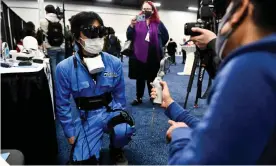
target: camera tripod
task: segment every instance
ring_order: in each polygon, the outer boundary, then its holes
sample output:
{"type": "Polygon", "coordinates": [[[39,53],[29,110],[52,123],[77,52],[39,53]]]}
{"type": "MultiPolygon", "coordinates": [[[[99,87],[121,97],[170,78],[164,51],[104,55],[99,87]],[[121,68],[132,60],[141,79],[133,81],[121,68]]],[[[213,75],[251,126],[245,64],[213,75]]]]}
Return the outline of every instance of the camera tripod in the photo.
{"type": "Polygon", "coordinates": [[[184,107],[185,109],[187,108],[187,104],[190,92],[191,92],[192,87],[195,76],[197,66],[200,64],[199,67],[198,80],[197,85],[197,89],[196,98],[194,104],[194,108],[198,108],[198,99],[206,99],[209,93],[212,84],[212,80],[209,76],[208,87],[203,96],[202,93],[202,84],[205,72],[205,65],[200,58],[200,55],[198,51],[196,51],[194,56],[195,56],[193,65],[190,78],[189,79],[188,88],[187,86],[187,91],[184,103],[184,107]]]}

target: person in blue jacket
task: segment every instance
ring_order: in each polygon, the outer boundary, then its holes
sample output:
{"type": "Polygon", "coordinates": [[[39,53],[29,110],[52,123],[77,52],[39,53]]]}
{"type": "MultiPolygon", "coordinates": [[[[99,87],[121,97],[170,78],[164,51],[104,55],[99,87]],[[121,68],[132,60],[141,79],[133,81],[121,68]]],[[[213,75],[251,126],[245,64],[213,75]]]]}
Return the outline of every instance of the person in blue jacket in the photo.
{"type": "MultiPolygon", "coordinates": [[[[208,100],[209,107],[204,118],[200,121],[180,106],[171,98],[167,84],[162,81],[163,91],[163,101],[162,106],[166,108],[165,114],[171,119],[169,122],[171,126],[167,132],[167,137],[170,142],[169,159],[169,164],[181,165],[188,164],[203,165],[207,164],[216,165],[235,165],[276,164],[276,54],[276,22],[274,18],[276,0],[232,0],[226,14],[221,22],[218,35],[216,48],[218,54],[223,60],[208,100]]],[[[152,89],[152,98],[156,98],[156,89],[152,89]]]]}
{"type": "Polygon", "coordinates": [[[73,17],[71,21],[71,29],[76,44],[75,49],[77,49],[75,55],[68,58],[63,61],[57,66],[56,73],[56,102],[57,116],[63,128],[65,135],[68,139],[69,143],[73,145],[72,152],[70,158],[70,162],[74,164],[98,164],[102,143],[103,133],[110,133],[110,153],[112,158],[116,164],[126,164],[127,160],[123,154],[122,148],[129,143],[135,130],[132,118],[124,111],[126,107],[125,88],[124,77],[121,63],[119,59],[102,51],[104,42],[104,36],[106,31],[102,20],[99,15],[93,12],[81,12],[73,17]],[[71,95],[75,101],[78,112],[76,120],[73,120],[71,113],[72,107],[71,95]]]}

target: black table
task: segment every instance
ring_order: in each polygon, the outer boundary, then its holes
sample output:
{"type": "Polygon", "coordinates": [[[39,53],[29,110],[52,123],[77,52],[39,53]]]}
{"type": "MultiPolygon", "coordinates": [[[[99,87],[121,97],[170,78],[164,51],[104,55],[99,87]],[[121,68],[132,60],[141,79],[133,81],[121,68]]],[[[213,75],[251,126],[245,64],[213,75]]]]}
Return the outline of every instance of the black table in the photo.
{"type": "Polygon", "coordinates": [[[22,152],[25,158],[25,165],[45,165],[58,164],[57,159],[57,155],[58,151],[56,133],[55,123],[51,98],[48,82],[44,69],[37,72],[25,73],[15,73],[1,74],[1,103],[2,107],[1,114],[2,112],[1,121],[1,141],[2,149],[16,149],[22,152]]]}

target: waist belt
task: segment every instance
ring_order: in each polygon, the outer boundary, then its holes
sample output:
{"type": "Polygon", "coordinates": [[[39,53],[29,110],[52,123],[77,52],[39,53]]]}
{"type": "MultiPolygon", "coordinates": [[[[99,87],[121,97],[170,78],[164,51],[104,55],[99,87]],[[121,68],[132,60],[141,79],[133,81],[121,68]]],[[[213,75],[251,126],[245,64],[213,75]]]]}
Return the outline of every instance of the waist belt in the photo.
{"type": "Polygon", "coordinates": [[[109,108],[108,106],[112,101],[113,100],[112,96],[110,92],[108,92],[99,96],[87,97],[83,97],[75,98],[75,102],[79,110],[89,111],[99,109],[103,107],[104,106],[108,108],[109,108]]]}

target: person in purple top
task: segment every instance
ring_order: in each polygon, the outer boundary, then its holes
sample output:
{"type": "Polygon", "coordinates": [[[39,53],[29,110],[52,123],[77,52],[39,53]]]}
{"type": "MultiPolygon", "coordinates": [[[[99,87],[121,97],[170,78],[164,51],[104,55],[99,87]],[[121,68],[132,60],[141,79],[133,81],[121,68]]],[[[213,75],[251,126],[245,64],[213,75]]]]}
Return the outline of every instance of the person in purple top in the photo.
{"type": "Polygon", "coordinates": [[[130,25],[127,30],[127,39],[133,41],[134,49],[134,56],[130,57],[129,68],[129,79],[136,79],[136,99],[132,103],[132,105],[138,105],[142,103],[142,98],[144,94],[145,82],[147,82],[149,96],[152,88],[150,84],[154,80],[157,75],[158,71],[160,67],[160,61],[163,55],[163,48],[168,41],[169,37],[168,31],[164,25],[160,20],[157,9],[151,1],[145,1],[142,7],[142,11],[137,17],[132,20],[130,25]]]}

